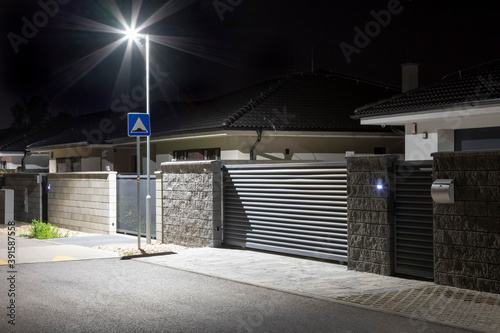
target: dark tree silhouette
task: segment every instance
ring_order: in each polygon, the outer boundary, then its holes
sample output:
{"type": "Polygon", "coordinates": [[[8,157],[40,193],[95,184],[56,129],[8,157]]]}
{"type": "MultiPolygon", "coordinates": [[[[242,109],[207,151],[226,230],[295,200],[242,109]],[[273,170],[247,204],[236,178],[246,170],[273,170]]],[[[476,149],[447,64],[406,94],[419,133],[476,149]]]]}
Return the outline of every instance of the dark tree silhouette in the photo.
{"type": "Polygon", "coordinates": [[[27,129],[35,128],[43,124],[47,119],[49,115],[49,102],[42,96],[38,95],[38,96],[29,97],[29,98],[23,96],[21,104],[17,103],[11,107],[11,112],[14,119],[11,127],[18,128],[29,128],[27,129]]]}

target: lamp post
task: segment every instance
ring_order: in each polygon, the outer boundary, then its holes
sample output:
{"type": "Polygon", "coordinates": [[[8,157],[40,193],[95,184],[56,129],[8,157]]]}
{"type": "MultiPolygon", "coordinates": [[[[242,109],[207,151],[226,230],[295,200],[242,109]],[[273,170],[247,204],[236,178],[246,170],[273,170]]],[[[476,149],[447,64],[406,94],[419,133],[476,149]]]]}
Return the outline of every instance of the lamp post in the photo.
{"type": "MultiPolygon", "coordinates": [[[[147,189],[146,202],[146,244],[151,244],[151,199],[150,176],[150,136],[147,136],[147,164],[146,162],[147,176],[146,184],[147,189]]],[[[137,33],[134,29],[129,29],[125,32],[129,39],[129,40],[133,40],[137,38],[143,38],[145,41],[145,45],[146,53],[145,57],[146,69],[146,111],[149,116],[150,114],[150,97],[149,62],[149,34],[142,35],[137,33]]],[[[138,248],[140,248],[140,240],[141,234],[139,210],[139,202],[138,205],[138,248]]],[[[138,153],[137,162],[138,174],[139,176],[140,164],[140,158],[138,153]]],[[[138,187],[138,201],[140,196],[139,189],[139,184],[138,187]]],[[[139,136],[137,139],[139,145],[139,136]]],[[[139,177],[138,179],[138,185],[139,183],[139,177]]]]}
{"type": "MultiPolygon", "coordinates": [[[[146,208],[146,244],[151,244],[151,231],[150,227],[151,219],[151,209],[150,176],[150,136],[147,136],[147,185],[146,208]]],[[[150,115],[150,97],[149,90],[150,92],[149,71],[149,36],[147,33],[145,37],[146,51],[146,106],[147,114],[150,115]]]]}

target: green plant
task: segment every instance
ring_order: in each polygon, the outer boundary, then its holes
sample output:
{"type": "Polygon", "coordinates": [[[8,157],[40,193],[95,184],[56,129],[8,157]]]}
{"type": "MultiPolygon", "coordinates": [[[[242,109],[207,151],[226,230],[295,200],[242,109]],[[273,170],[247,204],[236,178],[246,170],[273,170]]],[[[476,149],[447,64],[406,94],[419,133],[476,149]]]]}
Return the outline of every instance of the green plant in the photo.
{"type": "Polygon", "coordinates": [[[29,229],[30,233],[27,237],[39,239],[43,239],[60,238],[59,228],[49,223],[45,223],[34,219],[33,218],[31,228],[29,229]]]}

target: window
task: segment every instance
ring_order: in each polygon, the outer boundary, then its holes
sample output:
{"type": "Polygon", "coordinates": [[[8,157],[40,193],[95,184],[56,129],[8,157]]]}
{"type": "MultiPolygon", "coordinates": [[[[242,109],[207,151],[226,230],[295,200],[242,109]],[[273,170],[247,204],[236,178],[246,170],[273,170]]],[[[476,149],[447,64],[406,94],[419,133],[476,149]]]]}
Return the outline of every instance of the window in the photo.
{"type": "Polygon", "coordinates": [[[174,151],[174,158],[178,161],[184,161],[207,160],[220,160],[220,148],[210,148],[206,149],[200,149],[186,150],[174,151]]]}
{"type": "Polygon", "coordinates": [[[454,137],[455,135],[455,151],[473,151],[496,150],[500,149],[500,127],[490,127],[488,128],[483,128],[465,129],[455,130],[454,137]]]}
{"type": "Polygon", "coordinates": [[[78,172],[82,171],[81,168],[81,157],[70,157],[68,158],[57,158],[56,161],[57,167],[57,171],[58,173],[67,172],[78,172]]]}

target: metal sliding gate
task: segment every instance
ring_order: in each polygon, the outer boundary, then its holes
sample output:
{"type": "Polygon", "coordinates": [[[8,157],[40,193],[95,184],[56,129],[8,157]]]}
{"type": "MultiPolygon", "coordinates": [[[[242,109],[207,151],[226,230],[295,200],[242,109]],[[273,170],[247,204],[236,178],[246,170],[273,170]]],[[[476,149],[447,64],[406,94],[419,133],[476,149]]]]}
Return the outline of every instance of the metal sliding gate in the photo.
{"type": "Polygon", "coordinates": [[[433,279],[434,258],[433,253],[433,202],[431,197],[430,190],[432,183],[432,161],[418,162],[404,162],[400,161],[396,163],[396,189],[395,193],[396,197],[395,222],[395,273],[433,279]]]}
{"type": "Polygon", "coordinates": [[[306,163],[231,165],[224,165],[223,220],[224,244],[285,253],[347,262],[347,173],[345,163],[321,163],[306,163]]]}
{"type": "MultiPolygon", "coordinates": [[[[129,175],[117,174],[117,232],[133,235],[137,235],[137,175],[129,175]]],[[[147,185],[146,187],[147,176],[141,176],[140,189],[140,210],[141,236],[146,236],[146,205],[147,185]]],[[[156,239],[156,211],[155,207],[156,201],[156,176],[152,174],[150,179],[151,201],[151,210],[152,214],[151,219],[151,237],[156,239]]]]}

